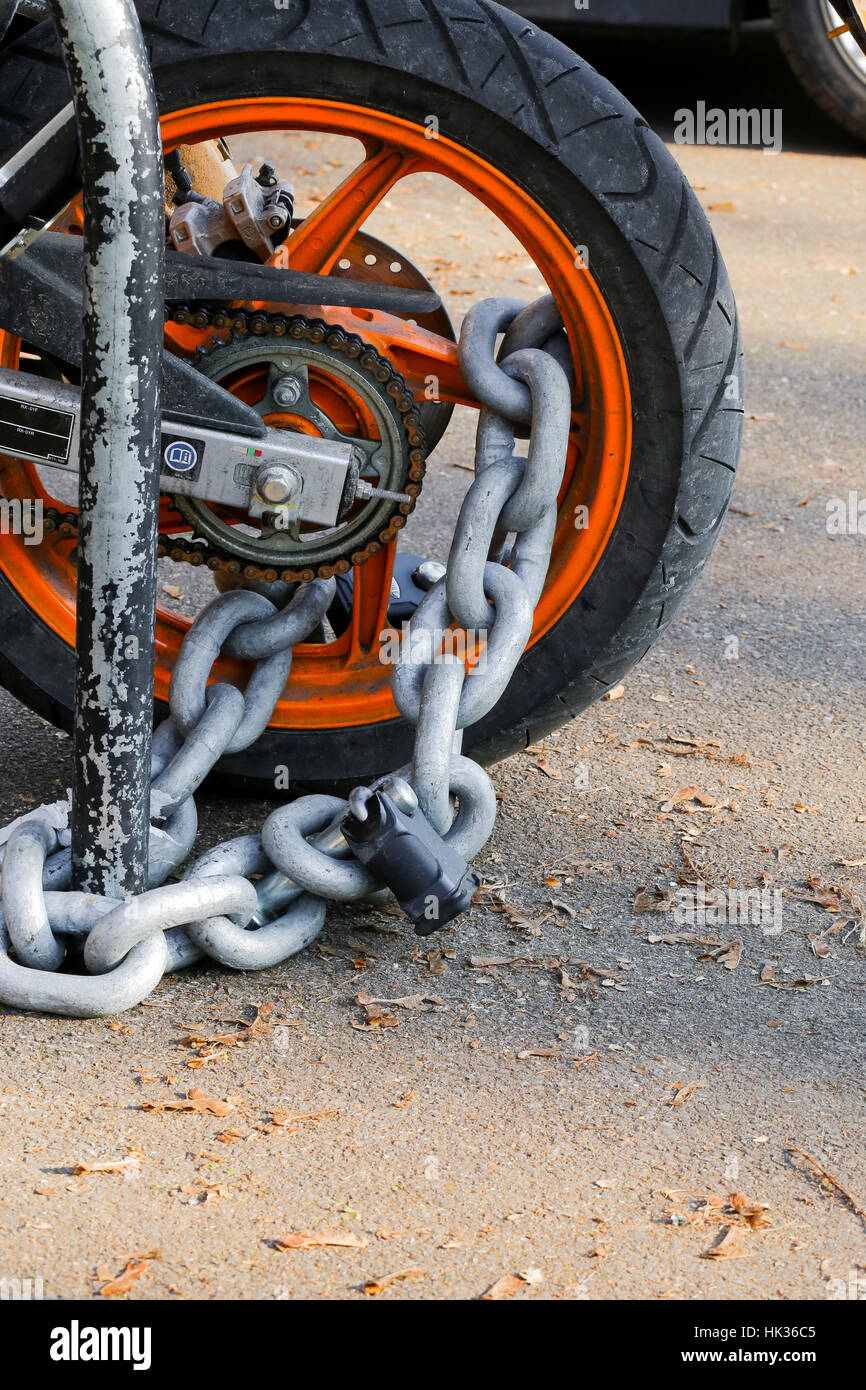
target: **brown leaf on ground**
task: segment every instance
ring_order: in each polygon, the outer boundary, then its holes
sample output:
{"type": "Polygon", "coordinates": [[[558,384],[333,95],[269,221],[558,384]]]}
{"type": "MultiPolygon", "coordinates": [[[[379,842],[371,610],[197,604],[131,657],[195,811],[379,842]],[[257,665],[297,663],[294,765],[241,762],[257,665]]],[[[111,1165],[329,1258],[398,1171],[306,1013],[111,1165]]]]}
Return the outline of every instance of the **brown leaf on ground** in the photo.
{"type": "Polygon", "coordinates": [[[728,942],[724,950],[716,955],[716,961],[730,971],[735,970],[739,965],[744,947],[744,942],[740,939],[734,939],[728,942]]]}
{"type": "Polygon", "coordinates": [[[146,1259],[133,1259],[128,1261],[119,1275],[114,1279],[109,1281],[98,1290],[98,1295],[106,1298],[121,1297],[128,1293],[137,1279],[142,1276],[149,1267],[150,1261],[146,1259]]]}
{"type": "Polygon", "coordinates": [[[273,1242],[273,1248],[281,1252],[331,1247],[364,1249],[369,1244],[368,1240],[349,1231],[327,1229],[317,1233],[306,1231],[293,1233],[273,1242]]]}
{"type": "Polygon", "coordinates": [[[665,756],[700,757],[710,761],[721,761],[732,765],[749,768],[751,764],[745,753],[723,754],[719,740],[712,739],[696,739],[680,737],[668,734],[666,740],[646,738],[637,738],[637,744],[650,747],[665,756]]]}
{"type": "Polygon", "coordinates": [[[474,969],[491,969],[496,967],[509,965],[514,963],[520,958],[511,956],[507,957],[501,956],[471,956],[469,959],[469,966],[474,969]]]}
{"type": "Polygon", "coordinates": [[[818,959],[828,959],[832,954],[830,944],[825,933],[813,934],[808,937],[812,952],[818,959]]]}
{"type": "Polygon", "coordinates": [[[749,1227],[754,1230],[759,1230],[771,1224],[768,1204],[764,1203],[752,1202],[743,1193],[735,1192],[728,1196],[728,1206],[733,1213],[744,1219],[749,1227]]]}
{"type": "Polygon", "coordinates": [[[399,1281],[405,1281],[418,1282],[428,1277],[428,1273],[425,1269],[418,1267],[412,1267],[375,1279],[368,1280],[363,1287],[363,1291],[367,1296],[374,1297],[380,1294],[391,1285],[399,1281]]]}
{"type": "Polygon", "coordinates": [[[697,786],[687,786],[680,788],[670,796],[663,798],[659,808],[662,813],[666,813],[678,810],[687,814],[693,814],[703,809],[720,809],[718,800],[710,795],[701,792],[697,786]]]}
{"type": "Polygon", "coordinates": [[[812,889],[811,893],[801,895],[803,901],[811,902],[830,910],[837,912],[841,910],[841,890],[837,887],[825,884],[821,877],[816,875],[811,875],[809,879],[812,889]]]}
{"type": "Polygon", "coordinates": [[[664,913],[671,911],[674,905],[675,896],[672,890],[663,890],[656,887],[651,889],[644,887],[637,891],[633,900],[633,908],[635,912],[641,913],[645,912],[664,913]]]}
{"type": "Polygon", "coordinates": [[[83,1163],[77,1163],[71,1167],[71,1176],[82,1176],[92,1174],[122,1174],[139,1168],[144,1157],[140,1151],[132,1151],[125,1158],[93,1164],[83,1163]]]}
{"type": "Polygon", "coordinates": [[[374,1032],[397,1028],[399,1024],[399,1020],[395,1015],[385,1012],[379,1004],[373,1002],[370,996],[360,995],[358,1001],[370,999],[370,1002],[359,1003],[364,1015],[364,1022],[351,1021],[351,1027],[357,1031],[374,1032]]]}
{"type": "Polygon", "coordinates": [[[523,928],[536,935],[551,916],[549,912],[536,919],[532,919],[522,910],[506,900],[500,893],[490,892],[488,900],[488,905],[492,911],[504,914],[512,924],[523,928]]]}
{"type": "Polygon", "coordinates": [[[431,974],[436,975],[444,974],[448,969],[448,964],[441,949],[432,949],[427,951],[425,957],[431,974]]]}
{"type": "Polygon", "coordinates": [[[732,1259],[745,1258],[748,1253],[746,1246],[747,1235],[743,1227],[731,1225],[725,1225],[720,1230],[714,1242],[708,1249],[702,1252],[701,1257],[709,1259],[732,1259]]]}
{"type": "Polygon", "coordinates": [[[215,1182],[216,1183],[186,1184],[175,1190],[177,1195],[188,1198],[187,1204],[204,1206],[211,1205],[219,1200],[232,1195],[232,1188],[227,1184],[215,1182]]]}
{"type": "Polygon", "coordinates": [[[261,1122],[256,1125],[256,1130],[266,1134],[274,1133],[284,1129],[289,1133],[295,1133],[305,1121],[316,1126],[326,1119],[338,1117],[342,1112],[338,1109],[332,1108],[319,1112],[311,1112],[293,1115],[272,1108],[267,1112],[270,1117],[269,1121],[261,1122]]]}
{"type": "Polygon", "coordinates": [[[772,961],[766,961],[761,968],[759,976],[759,983],[767,984],[774,981],[777,967],[776,963],[772,961]]]}
{"type": "Polygon", "coordinates": [[[667,933],[663,935],[650,934],[646,938],[647,944],[663,944],[672,945],[685,944],[696,945],[707,948],[720,950],[726,950],[729,943],[718,938],[703,938],[692,932],[684,932],[682,933],[667,933]]]}
{"type": "Polygon", "coordinates": [[[670,1087],[676,1094],[666,1102],[672,1107],[680,1107],[686,1104],[699,1089],[706,1089],[706,1084],[695,1080],[687,1083],[673,1083],[670,1087]]]}
{"type": "Polygon", "coordinates": [[[488,1288],[481,1296],[481,1301],[504,1301],[512,1298],[525,1286],[525,1282],[521,1277],[514,1275],[504,1275],[488,1288]]]}
{"type": "Polygon", "coordinates": [[[419,994],[392,999],[376,998],[367,994],[357,993],[356,998],[356,1003],[363,1008],[370,1006],[380,1006],[401,1008],[410,1011],[420,1011],[425,1012],[446,1007],[444,1000],[440,997],[424,994],[419,994]]]}
{"type": "Polygon", "coordinates": [[[559,1049],[556,1044],[551,1047],[545,1048],[529,1048],[521,1050],[516,1054],[517,1060],[525,1060],[534,1058],[555,1059],[559,1057],[559,1049]]]}
{"type": "Polygon", "coordinates": [[[542,757],[536,761],[535,766],[549,778],[553,780],[562,780],[563,773],[551,765],[546,757],[542,757]]]}
{"type": "Polygon", "coordinates": [[[593,1061],[599,1061],[597,1052],[580,1058],[574,1058],[573,1061],[574,1065],[578,1070],[586,1064],[593,1061]]]}
{"type": "Polygon", "coordinates": [[[708,204],[708,210],[712,212],[734,212],[737,206],[731,201],[722,201],[708,204]]]}
{"type": "Polygon", "coordinates": [[[225,1116],[233,1113],[235,1107],[229,1103],[207,1095],[194,1087],[188,1093],[188,1098],[181,1100],[157,1102],[148,1100],[142,1104],[141,1110],[151,1112],[207,1113],[219,1116],[225,1116]]]}

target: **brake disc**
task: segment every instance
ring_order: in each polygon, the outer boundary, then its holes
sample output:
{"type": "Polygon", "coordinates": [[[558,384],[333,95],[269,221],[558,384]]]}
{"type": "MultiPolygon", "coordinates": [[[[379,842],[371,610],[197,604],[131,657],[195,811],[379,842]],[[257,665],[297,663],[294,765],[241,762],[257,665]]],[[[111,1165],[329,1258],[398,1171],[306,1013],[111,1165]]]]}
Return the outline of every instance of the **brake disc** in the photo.
{"type": "MultiPolygon", "coordinates": [[[[366,232],[360,230],[355,235],[330,273],[333,277],[361,280],[429,293],[439,293],[420,269],[401,252],[366,232]]],[[[446,432],[454,411],[453,402],[423,401],[419,405],[426,438],[428,453],[432,453],[446,432]]],[[[447,310],[442,303],[433,313],[418,316],[409,321],[455,344],[458,338],[447,310]]]]}

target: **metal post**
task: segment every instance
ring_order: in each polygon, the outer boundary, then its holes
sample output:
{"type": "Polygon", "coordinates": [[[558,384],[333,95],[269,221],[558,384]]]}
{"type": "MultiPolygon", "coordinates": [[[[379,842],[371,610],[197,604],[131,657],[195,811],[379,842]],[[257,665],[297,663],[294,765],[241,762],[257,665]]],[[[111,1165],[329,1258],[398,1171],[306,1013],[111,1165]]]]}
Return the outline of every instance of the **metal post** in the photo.
{"type": "Polygon", "coordinates": [[[77,662],[72,850],[75,888],[116,897],[136,894],[146,887],[152,725],[159,474],[159,438],[165,222],[162,153],[154,85],[133,0],[47,0],[59,29],[75,101],[83,157],[85,298],[77,613],[77,662]]]}

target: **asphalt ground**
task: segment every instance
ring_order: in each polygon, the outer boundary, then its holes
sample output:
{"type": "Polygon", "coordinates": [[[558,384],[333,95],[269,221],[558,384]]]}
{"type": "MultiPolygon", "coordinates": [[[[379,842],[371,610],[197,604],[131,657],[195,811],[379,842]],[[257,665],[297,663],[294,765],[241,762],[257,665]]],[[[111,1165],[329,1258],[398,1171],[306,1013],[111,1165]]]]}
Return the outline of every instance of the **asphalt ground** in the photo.
{"type": "MultiPolygon", "coordinates": [[[[861,153],[808,106],[765,33],[755,33],[735,61],[715,47],[659,46],[651,63],[608,43],[590,54],[668,136],[674,109],[694,102],[783,108],[784,151],[678,147],[676,153],[715,223],[744,319],[749,385],[746,442],[732,512],[709,567],[671,632],[626,682],[620,698],[602,703],[541,746],[494,769],[501,816],[481,863],[489,890],[458,927],[420,945],[400,917],[335,908],[318,945],[274,970],[245,977],[205,966],[165,980],[145,1004],[118,1019],[84,1022],[0,1012],[0,1277],[42,1279],[46,1297],[91,1297],[138,1258],[127,1298],[473,1299],[506,1276],[517,1299],[820,1299],[866,1294],[866,1159],[863,1081],[866,843],[863,535],[827,533],[828,505],[863,489],[866,169],[861,153]],[[678,925],[666,907],[675,888],[698,880],[723,891],[765,890],[773,909],[760,925],[678,925]],[[290,1234],[336,1232],[351,1244],[279,1249],[290,1234]],[[180,1100],[194,1087],[220,1104],[194,1112],[142,1108],[180,1100]],[[370,1028],[358,994],[375,999],[394,1026],[370,1028]],[[194,1049],[180,1041],[192,1033],[242,1037],[194,1049]]],[[[497,292],[535,297],[539,274],[466,195],[445,205],[430,185],[386,201],[370,226],[442,285],[456,322],[475,299],[497,292]]],[[[60,795],[70,780],[70,741],[1,693],[0,821],[60,795]]],[[[410,530],[407,542],[443,558],[472,455],[471,418],[462,417],[435,455],[426,501],[437,526],[410,530]]],[[[308,199],[337,179],[347,154],[338,142],[267,137],[237,143],[235,155],[273,154],[308,199]]],[[[201,848],[260,826],[269,806],[211,791],[200,796],[201,848]]],[[[205,594],[191,572],[165,570],[163,600],[193,610],[205,594]]]]}

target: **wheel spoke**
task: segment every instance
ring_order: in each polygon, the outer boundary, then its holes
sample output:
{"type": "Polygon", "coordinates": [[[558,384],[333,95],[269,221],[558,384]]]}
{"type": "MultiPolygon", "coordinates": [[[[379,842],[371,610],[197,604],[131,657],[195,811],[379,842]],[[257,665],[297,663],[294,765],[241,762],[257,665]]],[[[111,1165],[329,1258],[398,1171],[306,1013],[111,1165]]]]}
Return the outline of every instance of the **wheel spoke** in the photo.
{"type": "Polygon", "coordinates": [[[466,385],[459,366],[457,345],[446,337],[391,314],[370,310],[357,311],[328,306],[326,312],[328,323],[338,323],[349,332],[357,333],[390,361],[405,378],[407,383],[420,402],[424,399],[455,403],[477,408],[479,404],[466,385]]]}
{"type": "Polygon", "coordinates": [[[292,234],[286,245],[292,270],[315,274],[328,274],[345,248],[379,203],[395,185],[419,164],[416,158],[388,146],[368,149],[367,156],[292,234]]]}
{"type": "Polygon", "coordinates": [[[390,601],[390,591],[397,543],[393,542],[354,570],[354,580],[350,664],[365,657],[379,640],[382,632],[387,625],[387,612],[390,601]]]}

